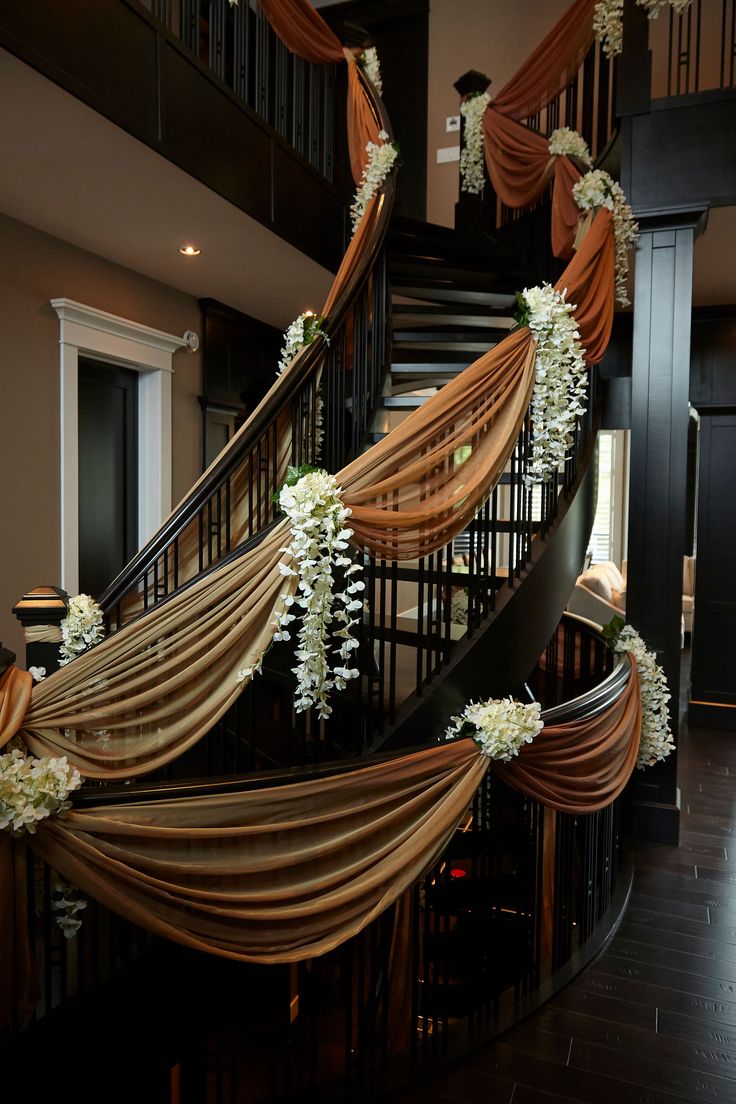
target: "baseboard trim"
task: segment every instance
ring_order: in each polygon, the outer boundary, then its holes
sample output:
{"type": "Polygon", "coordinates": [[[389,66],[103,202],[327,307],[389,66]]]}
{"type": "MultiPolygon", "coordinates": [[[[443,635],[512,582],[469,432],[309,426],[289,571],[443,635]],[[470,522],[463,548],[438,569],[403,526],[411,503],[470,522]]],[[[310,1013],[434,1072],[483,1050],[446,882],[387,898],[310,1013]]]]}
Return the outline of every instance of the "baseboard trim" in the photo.
{"type": "Polygon", "coordinates": [[[659,803],[642,800],[633,800],[626,803],[623,809],[624,826],[627,832],[639,840],[667,843],[677,846],[679,842],[681,803],[681,794],[678,788],[676,803],[659,803]]]}
{"type": "Polygon", "coordinates": [[[718,703],[699,700],[691,700],[688,705],[688,724],[695,728],[709,728],[714,729],[736,731],[736,705],[728,703],[718,703]]]}

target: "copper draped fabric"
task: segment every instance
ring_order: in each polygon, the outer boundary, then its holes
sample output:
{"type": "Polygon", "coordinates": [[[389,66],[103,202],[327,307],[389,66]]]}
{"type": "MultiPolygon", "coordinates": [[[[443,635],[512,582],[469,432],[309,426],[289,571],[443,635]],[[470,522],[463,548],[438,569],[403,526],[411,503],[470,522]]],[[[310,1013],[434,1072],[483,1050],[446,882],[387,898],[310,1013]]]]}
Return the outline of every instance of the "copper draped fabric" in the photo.
{"type": "MultiPolygon", "coordinates": [[[[529,403],[534,381],[535,344],[527,327],[513,332],[408,417],[384,439],[337,474],[345,502],[352,509],[351,526],[355,532],[354,543],[369,549],[373,554],[393,560],[426,555],[444,545],[467,525],[504,470],[529,403]]],[[[576,307],[574,314],[588,362],[600,362],[610,337],[614,308],[615,257],[611,213],[604,209],[597,214],[581,246],[556,285],[576,307]]]]}
{"type": "Polygon", "coordinates": [[[351,173],[356,184],[360,182],[363,170],[367,162],[366,146],[368,142],[379,143],[379,127],[363,84],[363,77],[356,61],[351,59],[348,65],[348,143],[351,168],[351,173]]]}
{"type": "Polygon", "coordinates": [[[632,672],[624,691],[616,703],[596,717],[544,728],[532,743],[524,746],[522,754],[508,763],[494,764],[494,771],[510,785],[546,806],[561,812],[581,814],[594,812],[607,806],[620,795],[635,767],[639,748],[641,724],[641,698],[635,660],[630,656],[632,672]]]}
{"type": "Polygon", "coordinates": [[[241,692],[244,681],[238,681],[238,671],[259,661],[272,639],[274,611],[289,584],[280,574],[281,547],[288,538],[288,521],[282,520],[254,549],[221,566],[131,622],[36,686],[21,731],[29,750],[37,756],[67,755],[85,777],[110,779],[126,778],[155,769],[178,757],[206,733],[241,692]]]}
{"type": "Polygon", "coordinates": [[[33,679],[30,673],[11,665],[0,678],[0,750],[4,747],[22,727],[31,698],[33,679]]]}
{"type": "Polygon", "coordinates": [[[551,155],[547,136],[526,127],[498,111],[495,102],[485,112],[483,120],[485,160],[493,186],[502,203],[511,208],[522,208],[528,206],[543,194],[552,179],[554,183],[552,202],[552,242],[554,255],[567,260],[572,254],[580,211],[572,196],[572,187],[582,175],[568,157],[551,155]]]}
{"type": "MultiPolygon", "coordinates": [[[[397,900],[439,857],[467,809],[490,762],[467,738],[337,775],[263,789],[82,809],[42,822],[32,842],[35,852],[82,890],[140,926],[188,946],[231,958],[264,963],[292,962],[325,953],[355,935],[397,900]]],[[[635,765],[640,735],[639,686],[634,666],[622,698],[594,718],[546,729],[509,764],[493,763],[493,769],[511,785],[554,809],[583,814],[606,806],[621,792],[635,765]]]]}
{"type": "Polygon", "coordinates": [[[289,50],[308,61],[322,64],[342,61],[344,57],[343,47],[325,21],[307,0],[259,0],[260,6],[277,35],[289,50]]]}
{"type": "Polygon", "coordinates": [[[488,765],[471,741],[462,741],[337,775],[252,791],[79,810],[42,823],[33,842],[34,850],[81,889],[139,925],[181,943],[227,957],[267,963],[291,962],[325,953],[361,930],[400,897],[441,853],[471,801],[488,765]]]}
{"type": "Polygon", "coordinates": [[[521,67],[494,98],[494,105],[498,112],[517,120],[536,114],[553,99],[572,81],[594,39],[593,18],[596,0],[575,0],[521,67]]]}

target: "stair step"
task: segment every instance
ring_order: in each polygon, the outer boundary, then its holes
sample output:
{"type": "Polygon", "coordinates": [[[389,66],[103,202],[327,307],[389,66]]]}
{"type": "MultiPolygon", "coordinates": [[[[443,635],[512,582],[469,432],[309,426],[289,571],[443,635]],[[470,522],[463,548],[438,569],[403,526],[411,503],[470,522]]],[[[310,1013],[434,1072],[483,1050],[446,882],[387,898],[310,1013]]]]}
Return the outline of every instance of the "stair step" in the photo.
{"type": "Polygon", "coordinates": [[[496,329],[502,331],[512,328],[516,324],[514,318],[509,316],[505,308],[486,308],[481,311],[477,307],[461,310],[435,305],[420,307],[401,304],[393,305],[394,328],[410,325],[433,324],[439,326],[453,326],[496,329]]]}
{"type": "Polygon", "coordinates": [[[489,348],[505,335],[505,331],[495,332],[486,330],[425,328],[410,328],[406,329],[393,327],[393,343],[409,343],[417,341],[429,341],[448,345],[466,342],[482,343],[489,348]]]}
{"type": "Polygon", "coordinates": [[[458,374],[472,363],[466,359],[452,364],[436,362],[392,362],[390,368],[391,375],[438,375],[447,376],[452,368],[452,374],[458,374]]]}
{"type": "Polygon", "coordinates": [[[444,355],[453,352],[457,354],[464,353],[471,353],[482,354],[493,348],[495,343],[480,341],[454,341],[450,343],[441,341],[429,340],[424,341],[418,340],[406,340],[394,334],[395,347],[402,350],[435,351],[444,355]]]}
{"type": "Polygon", "coordinates": [[[408,280],[392,279],[391,284],[392,293],[406,297],[434,302],[464,303],[514,309],[516,304],[515,296],[504,292],[468,290],[449,286],[439,286],[435,283],[429,282],[425,283],[420,280],[408,280]]]}
{"type": "Polygon", "coordinates": [[[404,395],[402,396],[386,396],[381,399],[379,403],[380,407],[388,409],[415,409],[421,406],[433,396],[404,395]]]}

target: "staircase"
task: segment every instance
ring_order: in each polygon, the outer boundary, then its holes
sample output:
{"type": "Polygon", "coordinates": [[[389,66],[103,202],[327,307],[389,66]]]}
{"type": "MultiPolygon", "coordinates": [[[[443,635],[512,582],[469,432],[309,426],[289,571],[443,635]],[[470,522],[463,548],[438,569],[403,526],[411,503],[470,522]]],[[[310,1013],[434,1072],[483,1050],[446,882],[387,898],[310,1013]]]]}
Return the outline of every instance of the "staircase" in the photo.
{"type": "Polygon", "coordinates": [[[522,287],[529,274],[519,269],[493,240],[465,240],[448,228],[406,219],[394,219],[388,239],[392,324],[392,344],[390,365],[367,444],[375,443],[453,378],[502,339],[514,325],[515,290],[522,287]]]}

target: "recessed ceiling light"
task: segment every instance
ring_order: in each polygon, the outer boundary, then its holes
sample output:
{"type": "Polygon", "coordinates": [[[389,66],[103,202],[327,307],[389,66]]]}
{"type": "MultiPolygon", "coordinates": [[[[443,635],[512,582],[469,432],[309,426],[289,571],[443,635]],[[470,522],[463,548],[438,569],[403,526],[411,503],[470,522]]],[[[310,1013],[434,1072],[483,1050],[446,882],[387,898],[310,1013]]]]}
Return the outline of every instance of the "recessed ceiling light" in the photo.
{"type": "Polygon", "coordinates": [[[183,255],[191,257],[192,256],[197,256],[201,253],[200,249],[192,245],[188,245],[181,247],[179,251],[183,255]]]}

